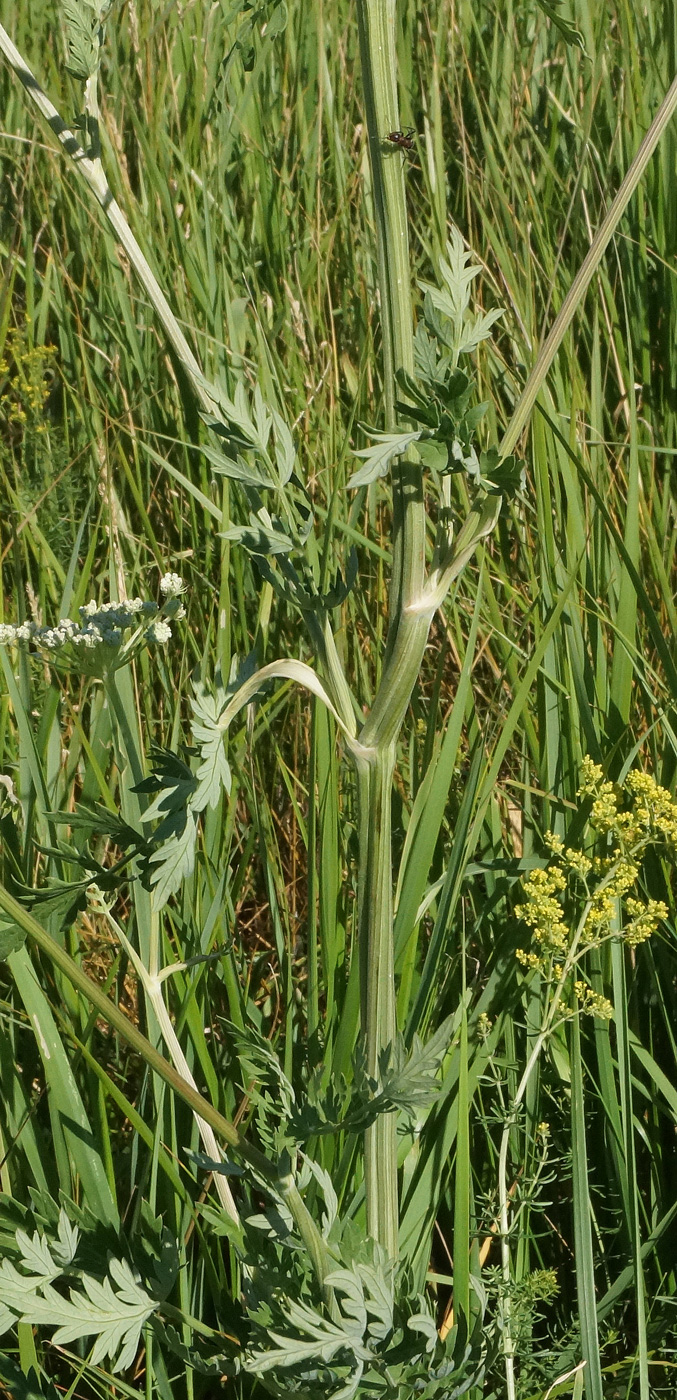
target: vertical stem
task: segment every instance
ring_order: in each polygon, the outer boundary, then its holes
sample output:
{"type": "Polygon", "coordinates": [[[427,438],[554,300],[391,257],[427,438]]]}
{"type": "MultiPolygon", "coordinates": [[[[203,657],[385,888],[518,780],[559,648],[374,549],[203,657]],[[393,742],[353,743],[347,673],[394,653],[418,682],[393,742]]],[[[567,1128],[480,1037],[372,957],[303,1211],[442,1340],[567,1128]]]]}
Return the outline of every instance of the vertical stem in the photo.
{"type": "MultiPolygon", "coordinates": [[[[401,368],[411,373],[414,365],[410,264],[404,179],[405,169],[402,152],[384,138],[399,125],[395,31],[396,0],[358,0],[357,11],[374,199],[387,429],[395,428],[396,371],[401,368]]],[[[391,583],[391,608],[388,652],[396,636],[403,607],[420,595],[424,561],[425,520],[421,469],[417,460],[402,459],[393,469],[393,571],[391,583]]]]}
{"type": "Polygon", "coordinates": [[[453,1253],[453,1300],[454,1314],[459,1320],[464,1319],[469,1331],[471,1327],[470,1304],[470,1157],[468,1071],[468,1043],[465,933],[464,932],[462,964],[462,1017],[460,1030],[457,1127],[454,1198],[453,1253]]]}
{"type": "Polygon", "coordinates": [[[317,836],[319,796],[317,792],[317,700],[312,705],[311,736],[309,774],[308,849],[308,897],[307,970],[308,975],[307,994],[307,1027],[308,1041],[312,1042],[317,1033],[319,1023],[318,918],[317,836]]]}
{"type": "MultiPolygon", "coordinates": [[[[425,518],[422,470],[414,451],[393,467],[393,563],[386,662],[374,707],[361,734],[362,754],[357,760],[360,838],[359,935],[361,1018],[369,1074],[378,1081],[381,1057],[393,1044],[396,1032],[392,890],[391,803],[396,741],[418,673],[431,619],[415,609],[423,593],[425,565],[425,518]]],[[[396,370],[413,371],[413,324],[403,156],[399,149],[385,138],[399,126],[395,32],[396,0],[358,0],[357,10],[374,201],[387,428],[396,426],[396,370]]],[[[365,1134],[365,1188],[368,1232],[395,1258],[398,1251],[397,1139],[395,1114],[382,1115],[365,1134]]]]}
{"type": "MultiPolygon", "coordinates": [[[[379,1082],[381,1053],[393,1043],[396,1031],[391,854],[391,800],[395,750],[393,744],[382,751],[372,750],[368,757],[358,763],[358,792],[360,836],[359,935],[361,1019],[366,1051],[367,1073],[379,1082]]],[[[383,1245],[391,1257],[397,1258],[399,1220],[397,1178],[396,1114],[382,1114],[365,1133],[365,1180],[367,1227],[369,1234],[383,1245]]]]}

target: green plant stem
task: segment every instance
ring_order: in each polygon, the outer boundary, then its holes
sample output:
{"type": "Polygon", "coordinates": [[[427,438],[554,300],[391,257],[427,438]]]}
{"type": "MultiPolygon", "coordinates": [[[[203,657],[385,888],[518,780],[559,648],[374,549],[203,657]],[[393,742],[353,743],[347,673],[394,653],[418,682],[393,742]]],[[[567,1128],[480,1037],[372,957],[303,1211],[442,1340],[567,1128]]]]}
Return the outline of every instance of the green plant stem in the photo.
{"type": "MultiPolygon", "coordinates": [[[[413,457],[401,459],[393,471],[393,561],[386,663],[373,709],[360,736],[361,755],[357,758],[360,837],[359,928],[362,1027],[369,1073],[377,1080],[381,1056],[392,1045],[396,1030],[392,898],[391,803],[396,741],[426,645],[431,616],[412,615],[406,611],[423,597],[425,562],[425,519],[422,470],[413,457]]],[[[358,22],[374,199],[387,427],[396,425],[396,370],[413,371],[413,325],[403,159],[400,151],[384,139],[399,124],[394,0],[358,0],[358,22]]],[[[365,1134],[365,1166],[367,1229],[396,1258],[398,1246],[397,1144],[395,1115],[387,1115],[378,1120],[365,1134]]]]}
{"type": "Polygon", "coordinates": [[[335,1319],[339,1316],[333,1288],[326,1281],[331,1272],[337,1268],[337,1262],[330,1253],[324,1238],[318,1229],[301,1196],[292,1173],[278,1176],[277,1186],[301,1234],[315,1269],[319,1281],[322,1287],[326,1304],[330,1313],[335,1319]]]}
{"type": "MultiPolygon", "coordinates": [[[[358,0],[357,7],[370,158],[373,184],[383,355],[386,426],[391,431],[396,425],[397,369],[412,373],[414,366],[411,280],[403,157],[401,151],[386,140],[387,134],[398,127],[397,60],[395,37],[396,0],[358,0]]],[[[425,521],[422,473],[415,451],[393,467],[393,568],[391,582],[388,652],[395,641],[403,608],[421,593],[424,567],[425,521]]]]}
{"type": "Polygon", "coordinates": [[[540,350],[526,385],[508,426],[500,447],[500,455],[505,458],[514,450],[524,429],[527,425],[538,395],[558,350],[624,212],[665,129],[677,108],[677,80],[676,76],[639,148],[567,294],[550,332],[540,350]]]}
{"type": "MultiPolygon", "coordinates": [[[[358,917],[360,969],[361,1022],[365,1045],[367,1073],[378,1082],[381,1056],[393,1043],[396,1031],[392,889],[391,824],[392,785],[396,751],[393,745],[382,749],[374,749],[368,757],[357,762],[360,848],[359,910],[358,917]]],[[[399,1220],[397,1178],[396,1114],[380,1115],[365,1133],[365,1182],[367,1225],[368,1232],[381,1243],[392,1257],[397,1257],[399,1220]]]]}

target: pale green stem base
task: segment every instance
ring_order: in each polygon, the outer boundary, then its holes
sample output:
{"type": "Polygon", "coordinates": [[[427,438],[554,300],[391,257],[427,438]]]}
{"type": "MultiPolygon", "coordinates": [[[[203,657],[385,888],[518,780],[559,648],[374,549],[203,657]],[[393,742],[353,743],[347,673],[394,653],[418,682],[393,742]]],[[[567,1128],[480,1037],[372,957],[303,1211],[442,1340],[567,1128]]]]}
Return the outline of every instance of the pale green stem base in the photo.
{"type": "MultiPolygon", "coordinates": [[[[396,1032],[396,1013],[392,919],[391,820],[392,785],[395,761],[394,745],[382,750],[372,750],[369,758],[358,762],[358,789],[360,844],[359,930],[361,1018],[368,1074],[379,1082],[381,1054],[393,1044],[396,1032]]],[[[398,1257],[398,1217],[396,1114],[380,1115],[365,1135],[365,1177],[367,1228],[370,1235],[381,1243],[392,1258],[398,1257]]]]}

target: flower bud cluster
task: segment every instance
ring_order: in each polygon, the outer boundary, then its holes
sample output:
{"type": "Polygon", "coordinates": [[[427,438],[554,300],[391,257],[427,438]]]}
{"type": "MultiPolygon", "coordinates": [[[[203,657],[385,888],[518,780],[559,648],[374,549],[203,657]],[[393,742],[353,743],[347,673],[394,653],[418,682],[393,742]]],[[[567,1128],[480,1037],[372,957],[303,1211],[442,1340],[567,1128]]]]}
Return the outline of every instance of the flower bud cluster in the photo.
{"type": "Polygon", "coordinates": [[[668,917],[668,909],[663,901],[651,899],[645,905],[633,898],[626,901],[626,911],[631,917],[631,922],[626,924],[624,931],[624,937],[629,946],[633,948],[646,941],[656,930],[659,924],[668,917]]]}
{"type": "MultiPolygon", "coordinates": [[[[604,837],[604,855],[592,855],[567,847],[560,836],[548,832],[544,838],[553,858],[547,868],[534,871],[523,882],[525,901],[515,909],[533,933],[532,949],[517,949],[516,958],[525,969],[541,971],[558,979],[573,967],[586,947],[594,946],[613,933],[620,935],[632,949],[647,940],[669,913],[663,901],[650,899],[645,902],[631,895],[640,879],[640,857],[650,844],[665,843],[677,855],[677,803],[648,773],[630,772],[622,789],[605,780],[602,768],[587,758],[583,761],[579,797],[593,799],[590,817],[590,835],[604,837]]],[[[578,981],[575,988],[581,1011],[607,1020],[613,1014],[608,1000],[578,981]]]]}
{"type": "Polygon", "coordinates": [[[92,600],[79,608],[80,623],[67,618],[61,620],[53,627],[41,627],[35,622],[27,621],[18,625],[0,624],[0,646],[30,644],[54,663],[67,669],[78,669],[93,674],[106,669],[114,669],[116,661],[121,662],[131,659],[130,643],[137,641],[165,646],[172,636],[171,628],[161,613],[178,620],[185,616],[183,605],[176,600],[183,591],[183,582],[176,574],[166,574],[159,584],[165,599],[162,605],[137,597],[123,602],[98,604],[92,600]],[[134,634],[128,641],[124,636],[131,630],[134,634]]]}
{"type": "Polygon", "coordinates": [[[595,991],[582,980],[577,980],[574,985],[575,994],[579,1004],[579,1009],[584,1013],[603,1020],[610,1020],[613,1015],[613,1007],[611,1002],[601,994],[595,991]]]}
{"type": "Polygon", "coordinates": [[[566,889],[567,881],[561,869],[555,864],[546,869],[536,869],[529,874],[524,883],[525,903],[518,906],[516,911],[533,931],[533,938],[539,946],[539,952],[527,952],[518,948],[516,956],[523,966],[532,968],[545,967],[543,954],[563,955],[568,947],[569,935],[568,926],[563,917],[563,910],[558,896],[566,889]]]}
{"type": "Polygon", "coordinates": [[[635,846],[640,842],[661,837],[677,852],[677,805],[669,792],[658,784],[650,774],[633,770],[626,777],[623,790],[605,780],[602,768],[586,757],[582,763],[583,780],[579,789],[579,797],[593,797],[591,821],[599,834],[612,836],[622,847],[635,846]],[[628,803],[627,808],[622,806],[624,795],[628,803]]]}

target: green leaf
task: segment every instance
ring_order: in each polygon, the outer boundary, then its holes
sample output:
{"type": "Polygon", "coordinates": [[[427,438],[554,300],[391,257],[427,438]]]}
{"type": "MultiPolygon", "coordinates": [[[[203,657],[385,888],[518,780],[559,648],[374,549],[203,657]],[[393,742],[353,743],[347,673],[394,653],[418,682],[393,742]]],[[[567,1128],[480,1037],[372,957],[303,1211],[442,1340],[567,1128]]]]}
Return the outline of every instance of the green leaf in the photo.
{"type": "Polygon", "coordinates": [[[220,712],[217,698],[208,694],[204,689],[198,689],[191,704],[195,718],[192,723],[192,734],[199,748],[201,761],[196,773],[197,789],[191,797],[191,809],[195,812],[216,807],[222,791],[231,792],[231,771],[225,753],[225,731],[220,721],[220,712]]]}
{"type": "Polygon", "coordinates": [[[100,1152],[95,1138],[67,1055],[60,1037],[48,1002],[38,982],[35,971],[25,948],[20,948],[9,956],[9,968],[31,1022],[49,1090],[49,1108],[52,1119],[53,1134],[57,1148],[64,1147],[61,1186],[70,1195],[74,1194],[71,1179],[72,1169],[79,1178],[84,1198],[103,1224],[117,1226],[119,1218],[100,1152]]]}
{"type": "Polygon", "coordinates": [[[180,887],[184,879],[191,875],[194,867],[197,832],[196,820],[191,811],[186,810],[182,828],[177,834],[164,842],[160,849],[152,853],[149,862],[151,869],[151,881],[154,907],[158,910],[162,909],[170,898],[180,887]]]}
{"type": "Polygon", "coordinates": [[[290,430],[281,415],[273,408],[272,414],[275,438],[275,453],[281,485],[286,485],[292,476],[296,460],[296,451],[290,430]]]}
{"type": "Polygon", "coordinates": [[[0,1354],[0,1378],[6,1387],[9,1395],[15,1400],[60,1400],[60,1394],[47,1376],[43,1375],[39,1377],[33,1367],[25,1374],[9,1356],[0,1354]]]}
{"type": "Polygon", "coordinates": [[[5,962],[9,955],[22,947],[27,935],[13,922],[2,915],[0,919],[0,962],[5,962]]]}
{"type": "Polygon", "coordinates": [[[99,64],[103,22],[110,9],[110,0],[61,0],[61,7],[66,25],[68,56],[67,71],[76,78],[85,81],[97,71],[99,64]]]}
{"type": "Polygon", "coordinates": [[[284,0],[280,0],[280,3],[275,5],[269,18],[265,26],[265,36],[270,39],[277,37],[286,29],[288,21],[288,14],[287,7],[284,0]]]}
{"type": "Polygon", "coordinates": [[[504,314],[503,309],[498,308],[477,315],[464,323],[460,335],[457,350],[459,354],[471,354],[481,342],[490,337],[491,328],[504,314]]]}
{"type": "Polygon", "coordinates": [[[250,525],[234,526],[220,533],[220,537],[241,545],[252,554],[264,556],[290,553],[294,546],[293,540],[282,531],[274,529],[270,516],[263,510],[256,515],[250,515],[250,525]]]}
{"type": "Polygon", "coordinates": [[[188,444],[208,459],[216,475],[221,475],[256,488],[272,488],[275,484],[269,477],[255,466],[246,462],[240,453],[230,456],[207,444],[194,445],[188,444]]]}
{"type": "Polygon", "coordinates": [[[135,1359],[144,1325],[159,1305],[136,1280],[126,1260],[110,1259],[107,1276],[102,1283],[88,1275],[83,1275],[80,1289],[71,1289],[69,1300],[64,1299],[51,1284],[42,1285],[41,1294],[31,1299],[21,1319],[30,1324],[57,1327],[52,1339],[55,1345],[65,1345],[86,1336],[95,1336],[96,1340],[89,1359],[89,1365],[97,1365],[107,1357],[114,1361],[113,1372],[120,1372],[128,1368],[135,1359]]]}
{"type": "Polygon", "coordinates": [[[481,475],[485,482],[490,483],[493,491],[498,492],[510,498],[525,487],[525,471],[524,464],[511,455],[501,460],[497,450],[493,448],[480,454],[480,469],[481,475]]]}
{"type": "Polygon", "coordinates": [[[444,288],[422,281],[418,283],[421,289],[430,297],[435,308],[450,319],[456,330],[460,326],[469,304],[472,283],[482,269],[477,265],[467,266],[472,255],[465,247],[459,230],[454,225],[450,238],[447,243],[447,260],[439,258],[439,266],[444,288]]]}
{"type": "Polygon", "coordinates": [[[365,459],[365,465],[350,478],[347,484],[351,490],[370,484],[385,475],[391,462],[403,454],[412,443],[417,441],[421,435],[420,431],[395,434],[381,433],[370,430],[369,434],[374,440],[374,446],[355,452],[355,456],[365,459]]]}
{"type": "Polygon", "coordinates": [[[449,468],[449,448],[447,443],[439,441],[433,438],[425,439],[421,438],[418,449],[423,465],[431,471],[443,473],[449,468]]]}

